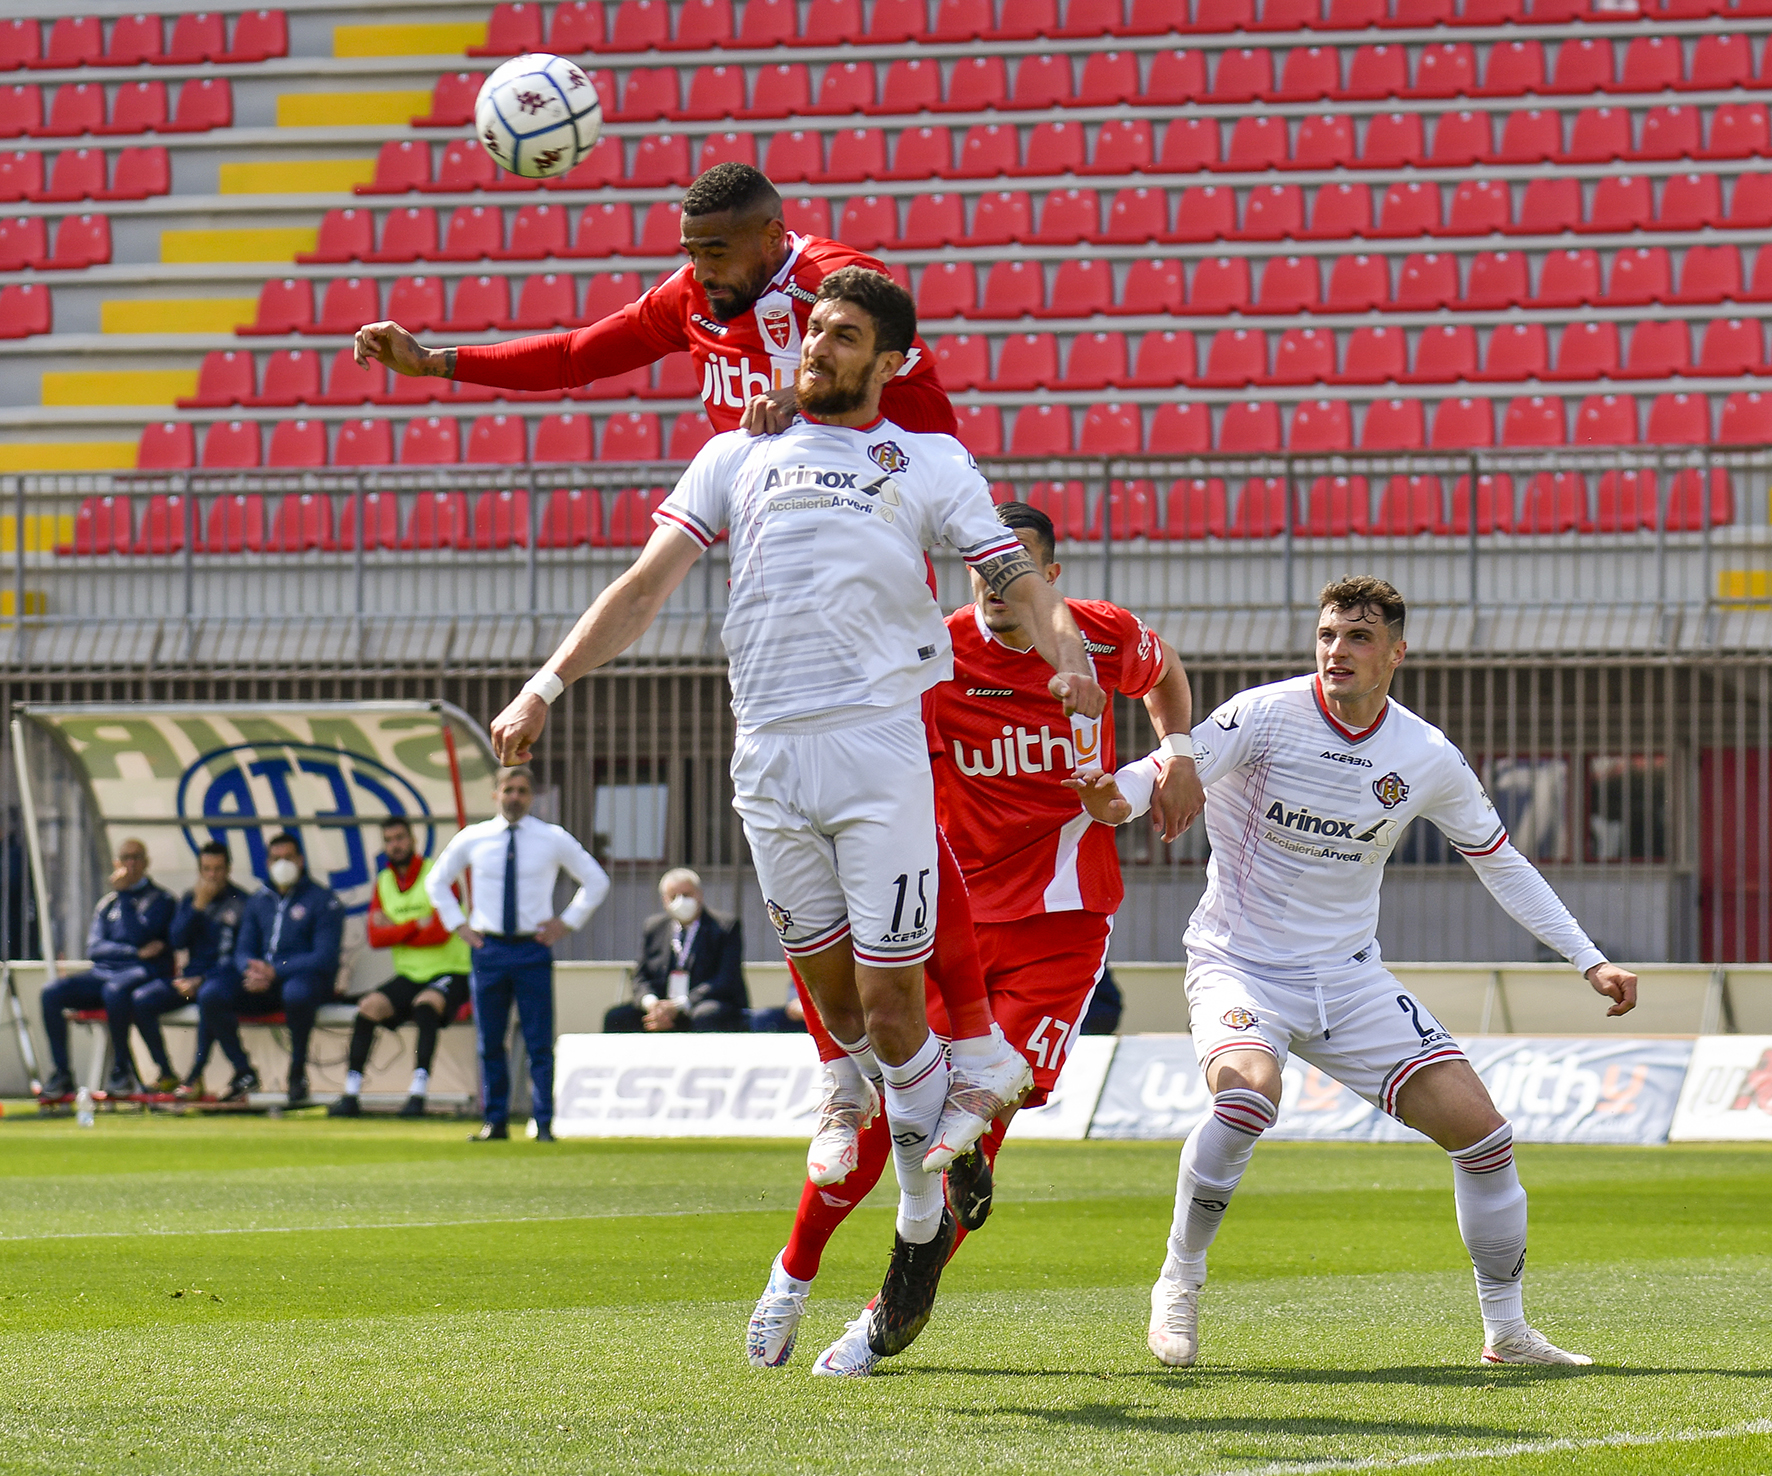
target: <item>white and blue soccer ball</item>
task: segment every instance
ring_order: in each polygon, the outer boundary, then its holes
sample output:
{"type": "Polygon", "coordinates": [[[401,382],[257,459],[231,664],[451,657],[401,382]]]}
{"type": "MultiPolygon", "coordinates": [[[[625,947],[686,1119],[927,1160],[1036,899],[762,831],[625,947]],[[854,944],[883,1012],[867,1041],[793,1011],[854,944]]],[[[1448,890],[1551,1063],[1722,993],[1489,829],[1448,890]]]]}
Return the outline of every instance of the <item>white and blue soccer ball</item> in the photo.
{"type": "Polygon", "coordinates": [[[533,53],[507,61],[488,76],[478,94],[475,111],[476,130],[481,143],[500,167],[525,178],[549,178],[565,174],[590,153],[598,138],[602,124],[602,109],[593,80],[575,62],[551,54],[533,53]]]}

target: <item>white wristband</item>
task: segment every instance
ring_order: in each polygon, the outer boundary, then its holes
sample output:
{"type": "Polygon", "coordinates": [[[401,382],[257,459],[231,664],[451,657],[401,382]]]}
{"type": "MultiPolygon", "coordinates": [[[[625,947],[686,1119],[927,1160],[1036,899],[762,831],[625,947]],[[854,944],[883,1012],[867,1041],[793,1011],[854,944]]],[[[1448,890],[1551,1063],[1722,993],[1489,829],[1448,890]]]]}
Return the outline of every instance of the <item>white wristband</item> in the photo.
{"type": "Polygon", "coordinates": [[[1193,758],[1193,747],[1190,733],[1169,733],[1160,741],[1159,750],[1168,758],[1193,758]]]}
{"type": "Polygon", "coordinates": [[[565,684],[555,672],[544,669],[534,674],[524,685],[522,692],[540,697],[550,708],[565,689],[565,684]]]}

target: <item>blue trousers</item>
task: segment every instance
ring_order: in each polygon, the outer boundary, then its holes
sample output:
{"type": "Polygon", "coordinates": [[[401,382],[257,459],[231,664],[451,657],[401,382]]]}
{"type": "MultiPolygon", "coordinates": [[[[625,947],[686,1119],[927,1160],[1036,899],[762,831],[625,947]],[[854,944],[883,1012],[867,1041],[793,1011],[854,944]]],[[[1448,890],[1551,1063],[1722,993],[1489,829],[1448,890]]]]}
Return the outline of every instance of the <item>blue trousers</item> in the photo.
{"type": "Polygon", "coordinates": [[[56,1068],[68,1072],[68,1027],[63,1010],[89,1010],[103,1008],[107,1015],[114,1070],[133,1070],[128,1034],[135,1020],[132,996],[137,989],[154,982],[147,967],[134,967],[115,973],[84,972],[57,980],[42,991],[41,1004],[45,1031],[56,1068]]]}
{"type": "Polygon", "coordinates": [[[201,1030],[222,1049],[237,1075],[253,1068],[239,1036],[239,1018],[242,1013],[251,1015],[283,1012],[290,1035],[290,1079],[305,1075],[307,1048],[319,1006],[333,996],[333,979],[297,974],[275,982],[266,991],[247,991],[240,977],[211,977],[200,987],[197,995],[201,1030]]]}
{"type": "Polygon", "coordinates": [[[473,955],[471,983],[483,1083],[484,1118],[487,1123],[502,1124],[508,1122],[510,1083],[505,1044],[511,1009],[515,1002],[527,1052],[533,1091],[532,1114],[539,1126],[550,1125],[553,1115],[553,1029],[552,954],[549,948],[531,939],[513,943],[490,937],[473,955]]]}
{"type": "Polygon", "coordinates": [[[135,989],[131,997],[134,1024],[147,1046],[151,1056],[162,1074],[173,1074],[160,1023],[160,1016],[187,1003],[169,980],[154,980],[135,989]]]}

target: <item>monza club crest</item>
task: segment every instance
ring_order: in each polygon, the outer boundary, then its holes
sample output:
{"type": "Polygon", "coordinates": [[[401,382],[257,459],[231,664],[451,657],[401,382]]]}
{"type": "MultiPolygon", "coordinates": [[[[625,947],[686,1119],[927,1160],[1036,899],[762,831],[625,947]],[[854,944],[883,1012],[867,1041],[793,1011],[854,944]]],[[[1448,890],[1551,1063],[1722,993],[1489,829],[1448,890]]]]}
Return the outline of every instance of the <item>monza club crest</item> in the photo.
{"type": "Polygon", "coordinates": [[[909,457],[895,441],[887,440],[868,447],[868,456],[888,475],[895,475],[906,470],[910,464],[909,457]]]}
{"type": "Polygon", "coordinates": [[[787,305],[772,305],[761,310],[759,314],[760,326],[770,345],[777,351],[785,351],[790,348],[793,338],[793,309],[787,305]]]}
{"type": "Polygon", "coordinates": [[[1398,771],[1392,771],[1372,782],[1372,788],[1376,798],[1388,810],[1404,802],[1409,795],[1409,788],[1398,771]]]}

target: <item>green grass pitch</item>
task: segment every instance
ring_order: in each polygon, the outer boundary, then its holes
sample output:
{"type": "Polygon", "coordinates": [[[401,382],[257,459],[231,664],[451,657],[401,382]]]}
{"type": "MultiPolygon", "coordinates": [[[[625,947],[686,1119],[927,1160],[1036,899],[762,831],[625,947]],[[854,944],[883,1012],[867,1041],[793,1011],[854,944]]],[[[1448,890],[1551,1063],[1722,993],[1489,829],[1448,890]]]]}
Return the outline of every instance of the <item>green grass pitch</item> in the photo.
{"type": "Polygon", "coordinates": [[[890,1235],[890,1206],[878,1193],[833,1243],[790,1366],[757,1372],[742,1359],[744,1322],[787,1228],[803,1162],[799,1144],[468,1143],[466,1124],[333,1123],[304,1114],[279,1120],[0,1121],[0,1471],[27,1473],[567,1473],[601,1471],[1294,1473],[1403,1467],[1441,1473],[1772,1472],[1772,1148],[1521,1149],[1533,1220],[1527,1312],[1553,1339],[1595,1355],[1595,1370],[1483,1369],[1470,1270],[1454,1229],[1447,1160],[1430,1148],[1264,1144],[1215,1248],[1198,1370],[1163,1371],[1143,1347],[1148,1294],[1169,1217],[1175,1145],[1009,1145],[994,1219],[949,1268],[934,1320],[916,1346],[869,1381],[811,1379],[811,1361],[878,1284],[890,1235]]]}

